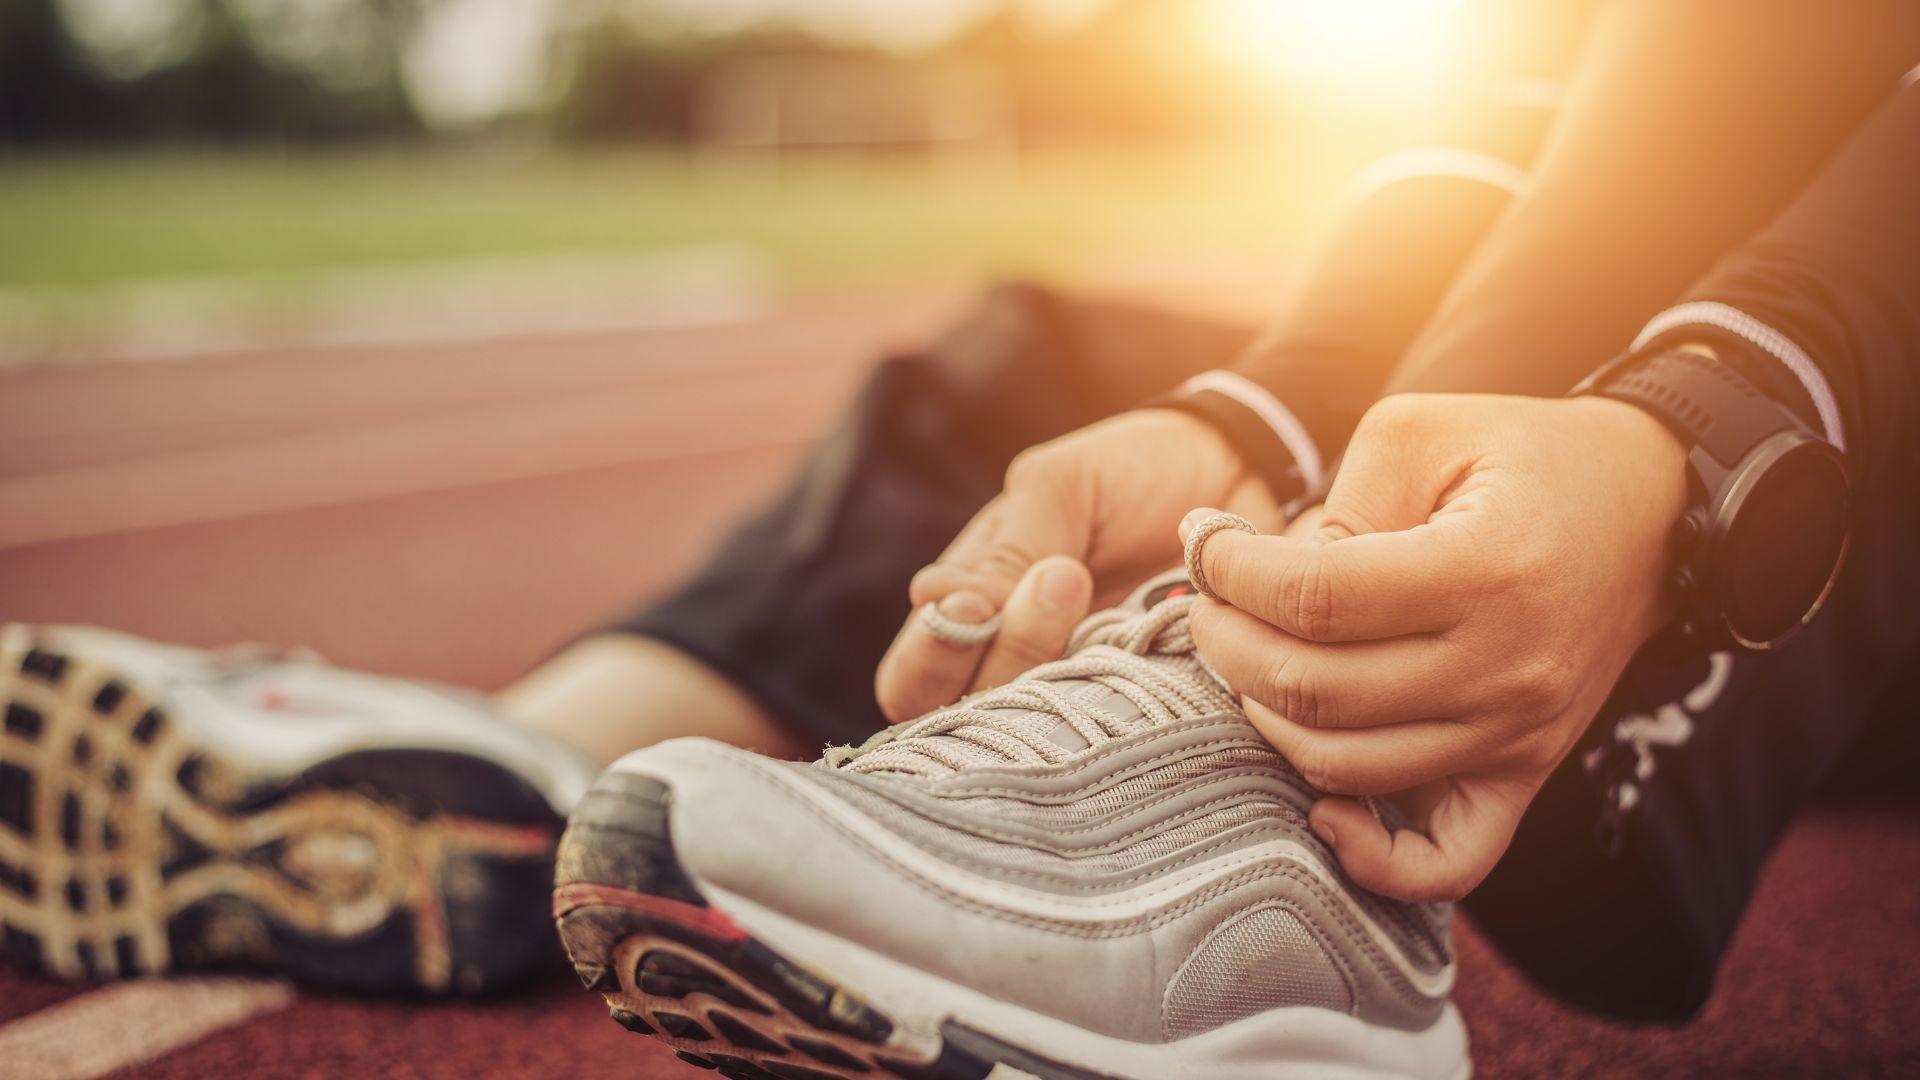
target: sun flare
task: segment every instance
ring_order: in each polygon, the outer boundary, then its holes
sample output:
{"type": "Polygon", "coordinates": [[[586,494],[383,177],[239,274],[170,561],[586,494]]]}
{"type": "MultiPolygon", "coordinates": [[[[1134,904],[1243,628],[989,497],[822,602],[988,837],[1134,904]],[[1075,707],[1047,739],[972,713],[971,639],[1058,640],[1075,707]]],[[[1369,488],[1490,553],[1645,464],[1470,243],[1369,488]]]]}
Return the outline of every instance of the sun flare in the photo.
{"type": "Polygon", "coordinates": [[[1322,85],[1343,91],[1364,90],[1387,96],[1419,93],[1447,74],[1453,57],[1462,0],[1209,0],[1203,9],[1204,29],[1224,61],[1284,82],[1322,85]]]}

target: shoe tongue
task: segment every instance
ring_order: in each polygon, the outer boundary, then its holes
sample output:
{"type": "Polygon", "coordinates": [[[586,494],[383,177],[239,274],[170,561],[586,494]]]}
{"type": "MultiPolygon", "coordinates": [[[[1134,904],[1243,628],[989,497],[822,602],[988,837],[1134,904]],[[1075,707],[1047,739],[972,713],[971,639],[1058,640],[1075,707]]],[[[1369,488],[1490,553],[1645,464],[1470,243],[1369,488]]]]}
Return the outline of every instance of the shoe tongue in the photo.
{"type": "Polygon", "coordinates": [[[1118,607],[1124,610],[1144,613],[1166,600],[1192,595],[1195,591],[1183,567],[1162,572],[1136,588],[1118,607]]]}

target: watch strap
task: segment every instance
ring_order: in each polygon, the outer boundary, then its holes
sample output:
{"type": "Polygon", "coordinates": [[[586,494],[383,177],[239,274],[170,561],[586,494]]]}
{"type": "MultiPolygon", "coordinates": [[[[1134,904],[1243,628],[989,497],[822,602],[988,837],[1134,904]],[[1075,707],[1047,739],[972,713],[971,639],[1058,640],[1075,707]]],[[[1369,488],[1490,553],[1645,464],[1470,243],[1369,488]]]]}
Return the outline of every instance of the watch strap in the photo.
{"type": "Polygon", "coordinates": [[[1805,426],[1793,412],[1770,398],[1741,373],[1711,356],[1685,349],[1669,349],[1606,369],[1587,392],[1631,403],[1653,414],[1687,442],[1706,451],[1724,467],[1731,468],[1769,435],[1805,426]]]}

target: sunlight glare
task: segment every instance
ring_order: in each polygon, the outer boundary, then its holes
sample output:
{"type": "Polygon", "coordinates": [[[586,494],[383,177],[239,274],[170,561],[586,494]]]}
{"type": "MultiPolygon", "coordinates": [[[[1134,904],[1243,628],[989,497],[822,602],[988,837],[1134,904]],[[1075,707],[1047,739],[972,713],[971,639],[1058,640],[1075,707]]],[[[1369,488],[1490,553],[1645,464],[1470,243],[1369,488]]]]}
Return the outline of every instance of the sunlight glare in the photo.
{"type": "Polygon", "coordinates": [[[1207,0],[1204,29],[1223,61],[1269,78],[1347,93],[1359,91],[1369,96],[1405,96],[1427,91],[1448,74],[1463,4],[1458,0],[1207,0]]]}

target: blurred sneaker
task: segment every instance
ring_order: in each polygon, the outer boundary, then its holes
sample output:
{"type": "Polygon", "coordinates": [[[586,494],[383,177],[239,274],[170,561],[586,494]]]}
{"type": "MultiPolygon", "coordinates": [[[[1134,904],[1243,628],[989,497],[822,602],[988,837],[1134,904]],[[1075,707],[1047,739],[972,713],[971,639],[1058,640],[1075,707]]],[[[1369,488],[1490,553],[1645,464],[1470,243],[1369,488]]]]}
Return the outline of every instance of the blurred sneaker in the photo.
{"type": "Polygon", "coordinates": [[[1464,1077],[1469,1070],[1464,1029],[1452,1004],[1448,906],[1396,904],[1355,888],[1305,823],[1315,793],[1260,737],[1196,656],[1186,626],[1190,589],[1177,574],[1150,583],[1119,609],[1094,615],[1077,630],[1069,658],[810,765],[777,762],[702,740],[677,740],[627,756],[598,781],[572,816],[560,850],[554,913],[575,971],[610,1004],[614,1019],[729,1077],[1088,1078],[1464,1077]]]}
{"type": "Polygon", "coordinates": [[[203,653],[99,629],[0,627],[0,924],[11,956],[59,977],[95,979],[205,968],[245,968],[284,974],[309,985],[356,991],[478,992],[507,982],[556,957],[548,911],[554,844],[564,817],[593,775],[584,761],[497,718],[478,696],[330,668],[314,659],[243,650],[203,653]]]}

